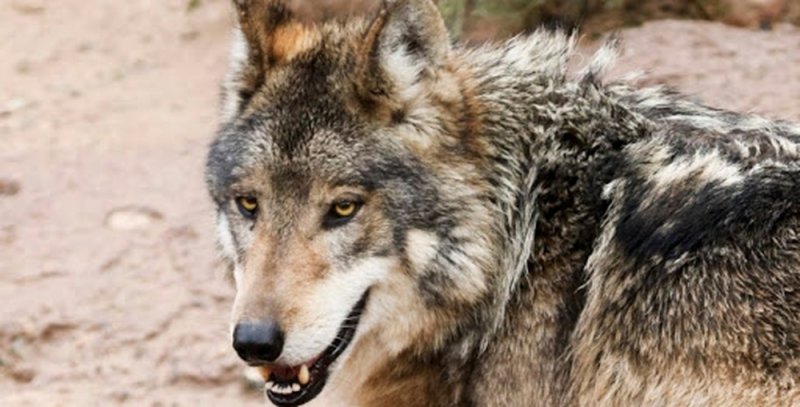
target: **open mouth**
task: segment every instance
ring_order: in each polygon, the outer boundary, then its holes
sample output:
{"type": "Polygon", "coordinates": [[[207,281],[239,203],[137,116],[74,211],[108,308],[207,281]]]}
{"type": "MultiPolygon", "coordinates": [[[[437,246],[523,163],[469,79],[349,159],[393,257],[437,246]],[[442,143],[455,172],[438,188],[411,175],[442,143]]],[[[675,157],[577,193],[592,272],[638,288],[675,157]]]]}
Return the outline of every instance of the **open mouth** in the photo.
{"type": "Polygon", "coordinates": [[[368,290],[354,307],[348,316],[343,322],[335,338],[322,354],[299,366],[264,365],[259,368],[266,382],[264,391],[271,402],[280,407],[299,406],[312,400],[321,392],[325,385],[329,374],[329,368],[346,349],[354,337],[359,321],[367,300],[368,290]]]}

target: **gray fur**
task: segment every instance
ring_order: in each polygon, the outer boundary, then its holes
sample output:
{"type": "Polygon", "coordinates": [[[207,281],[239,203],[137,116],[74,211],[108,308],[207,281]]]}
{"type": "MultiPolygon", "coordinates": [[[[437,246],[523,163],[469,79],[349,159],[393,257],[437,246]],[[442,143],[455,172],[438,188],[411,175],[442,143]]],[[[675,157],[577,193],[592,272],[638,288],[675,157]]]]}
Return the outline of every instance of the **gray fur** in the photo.
{"type": "MultiPolygon", "coordinates": [[[[413,317],[426,327],[387,361],[375,352],[376,367],[356,390],[361,405],[739,405],[800,403],[800,203],[800,126],[705,107],[671,91],[601,81],[614,47],[605,50],[579,75],[566,71],[575,41],[563,34],[542,32],[475,49],[448,46],[429,25],[409,24],[406,15],[440,21],[428,0],[407,0],[373,20],[357,20],[320,26],[320,42],[287,64],[261,73],[267,79],[254,82],[237,76],[251,68],[235,66],[225,90],[233,104],[208,157],[208,185],[220,211],[235,219],[230,203],[244,181],[263,200],[270,224],[260,231],[278,237],[274,254],[295,231],[319,185],[357,185],[373,195],[383,215],[356,238],[338,231],[333,263],[346,264],[366,255],[397,258],[415,282],[416,302],[425,308],[413,317]],[[436,254],[423,264],[415,264],[406,240],[413,229],[437,237],[436,254]],[[414,81],[405,84],[383,61],[396,52],[414,81]],[[359,46],[371,28],[379,27],[374,53],[359,46]],[[375,25],[387,15],[387,28],[375,25]]],[[[231,226],[244,257],[250,237],[242,220],[231,226]]]]}

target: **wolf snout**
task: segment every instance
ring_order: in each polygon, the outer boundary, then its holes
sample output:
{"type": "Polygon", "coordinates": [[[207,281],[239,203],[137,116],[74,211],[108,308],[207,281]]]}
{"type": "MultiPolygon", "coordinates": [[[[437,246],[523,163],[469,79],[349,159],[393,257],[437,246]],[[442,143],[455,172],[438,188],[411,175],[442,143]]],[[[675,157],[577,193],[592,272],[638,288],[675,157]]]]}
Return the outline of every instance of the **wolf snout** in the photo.
{"type": "Polygon", "coordinates": [[[284,334],[279,325],[274,321],[260,321],[256,322],[240,322],[235,326],[233,336],[233,347],[241,359],[251,364],[255,364],[273,362],[280,356],[284,345],[284,334]]]}

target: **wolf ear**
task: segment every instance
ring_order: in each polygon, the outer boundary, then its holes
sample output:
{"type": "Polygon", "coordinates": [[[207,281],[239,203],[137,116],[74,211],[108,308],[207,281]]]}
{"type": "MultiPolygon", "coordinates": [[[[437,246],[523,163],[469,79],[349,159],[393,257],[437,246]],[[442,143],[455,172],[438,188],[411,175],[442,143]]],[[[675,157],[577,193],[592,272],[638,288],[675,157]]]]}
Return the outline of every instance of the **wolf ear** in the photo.
{"type": "Polygon", "coordinates": [[[403,52],[415,59],[424,61],[432,65],[438,65],[444,62],[450,50],[450,44],[444,21],[438,9],[432,0],[396,0],[391,3],[385,4],[383,11],[373,23],[371,28],[377,36],[373,42],[372,50],[382,56],[387,57],[394,53],[403,52]]]}
{"type": "Polygon", "coordinates": [[[445,64],[451,49],[448,33],[443,19],[438,9],[432,0],[395,0],[391,2],[385,2],[382,10],[374,20],[366,33],[360,57],[361,61],[363,86],[369,97],[390,97],[393,93],[400,92],[416,83],[425,72],[429,72],[445,64]]]}
{"type": "Polygon", "coordinates": [[[247,43],[251,62],[259,64],[262,69],[267,70],[273,65],[289,61],[300,53],[311,48],[318,39],[319,35],[312,23],[300,19],[292,12],[282,0],[234,0],[238,15],[239,28],[247,43]]]}
{"type": "Polygon", "coordinates": [[[231,66],[225,82],[224,97],[225,104],[224,118],[230,118],[236,114],[246,105],[250,98],[264,82],[266,77],[274,66],[289,62],[302,53],[313,48],[321,37],[314,24],[296,16],[283,0],[233,0],[237,12],[238,22],[231,59],[231,66]]]}

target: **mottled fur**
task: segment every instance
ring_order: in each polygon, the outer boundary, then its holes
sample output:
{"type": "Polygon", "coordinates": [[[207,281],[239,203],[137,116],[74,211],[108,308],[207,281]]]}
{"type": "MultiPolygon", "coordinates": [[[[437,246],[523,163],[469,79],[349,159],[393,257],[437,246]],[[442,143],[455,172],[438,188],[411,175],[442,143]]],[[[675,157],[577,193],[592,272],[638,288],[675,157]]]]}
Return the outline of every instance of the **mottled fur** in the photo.
{"type": "Polygon", "coordinates": [[[208,158],[208,186],[218,207],[220,243],[238,284],[233,320],[268,317],[279,320],[287,332],[287,346],[279,361],[290,364],[308,359],[334,339],[336,329],[365,289],[371,293],[355,338],[319,399],[320,405],[518,405],[791,405],[800,401],[800,127],[705,107],[670,91],[601,81],[614,46],[605,49],[580,73],[567,72],[574,42],[563,34],[542,32],[479,48],[451,47],[437,10],[429,0],[397,0],[376,16],[322,24],[301,23],[274,0],[238,0],[241,17],[225,92],[223,122],[208,158]],[[364,206],[352,223],[332,230],[319,224],[331,202],[342,194],[363,200],[364,206]],[[245,194],[258,197],[261,211],[254,222],[237,214],[233,198],[245,194]]]}

